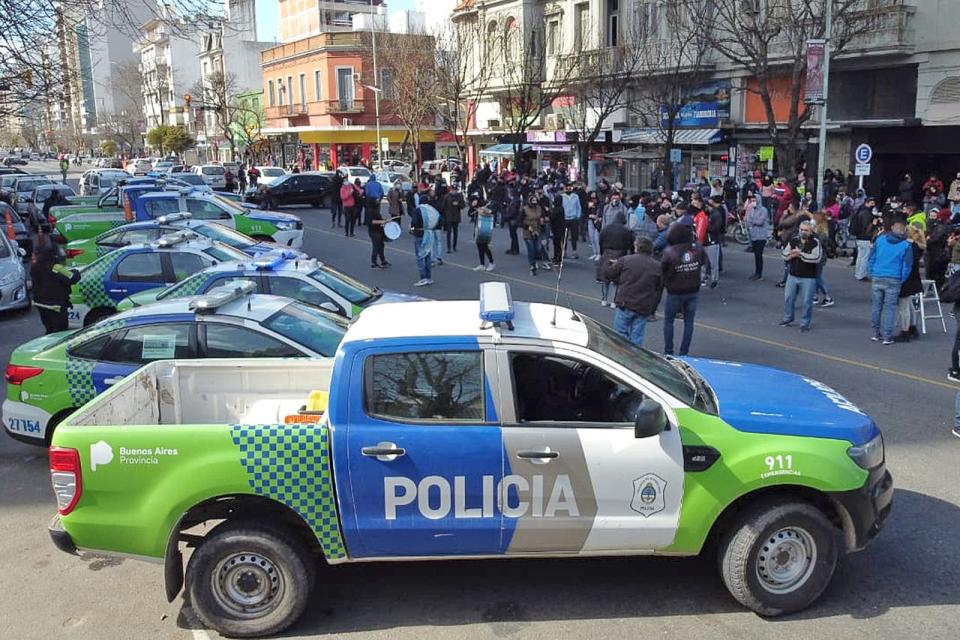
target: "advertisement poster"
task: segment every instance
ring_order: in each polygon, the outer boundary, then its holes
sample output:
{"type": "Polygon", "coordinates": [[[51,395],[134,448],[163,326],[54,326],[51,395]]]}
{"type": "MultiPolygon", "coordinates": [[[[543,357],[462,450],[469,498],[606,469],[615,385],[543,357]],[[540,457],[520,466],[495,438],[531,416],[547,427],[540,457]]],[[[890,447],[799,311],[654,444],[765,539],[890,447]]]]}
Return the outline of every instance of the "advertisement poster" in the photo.
{"type": "Polygon", "coordinates": [[[825,100],[824,91],[824,68],[825,40],[819,39],[812,39],[807,41],[807,70],[804,102],[808,104],[823,104],[825,100]]]}
{"type": "MultiPolygon", "coordinates": [[[[677,116],[675,125],[681,127],[718,127],[721,120],[730,118],[731,85],[729,81],[717,81],[695,87],[690,90],[687,104],[683,106],[677,116]]],[[[664,125],[668,124],[669,115],[666,107],[661,107],[661,120],[664,125]]]]}

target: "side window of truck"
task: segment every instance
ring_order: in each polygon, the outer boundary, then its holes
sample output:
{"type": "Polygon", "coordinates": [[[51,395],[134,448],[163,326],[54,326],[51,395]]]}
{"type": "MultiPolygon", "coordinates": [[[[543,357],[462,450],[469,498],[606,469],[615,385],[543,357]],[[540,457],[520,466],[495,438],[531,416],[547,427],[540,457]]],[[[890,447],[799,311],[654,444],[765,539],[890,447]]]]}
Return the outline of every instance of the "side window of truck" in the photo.
{"type": "Polygon", "coordinates": [[[369,357],[364,364],[365,410],[369,415],[397,421],[482,422],[484,415],[483,370],[482,351],[416,352],[376,355],[369,357]]]}
{"type": "Polygon", "coordinates": [[[511,365],[518,422],[541,422],[611,424],[633,423],[638,409],[644,397],[643,393],[613,377],[595,365],[559,355],[538,353],[512,353],[511,365]]]}
{"type": "Polygon", "coordinates": [[[161,257],[159,253],[151,252],[144,253],[133,253],[125,257],[120,261],[115,270],[115,280],[122,282],[145,282],[150,283],[155,282],[159,283],[164,281],[161,257]]]}
{"type": "Polygon", "coordinates": [[[155,199],[147,200],[144,204],[144,208],[148,216],[152,219],[179,212],[179,204],[176,199],[166,198],[164,199],[155,199]]]}

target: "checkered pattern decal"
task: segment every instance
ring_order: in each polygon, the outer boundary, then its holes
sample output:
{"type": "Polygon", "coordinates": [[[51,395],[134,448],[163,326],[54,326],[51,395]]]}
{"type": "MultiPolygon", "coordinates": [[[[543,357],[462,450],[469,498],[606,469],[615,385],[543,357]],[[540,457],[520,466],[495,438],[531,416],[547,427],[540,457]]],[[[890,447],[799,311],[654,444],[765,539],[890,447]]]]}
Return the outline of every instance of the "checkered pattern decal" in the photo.
{"type": "Polygon", "coordinates": [[[325,426],[309,425],[232,425],[231,438],[242,454],[241,462],[247,474],[250,486],[256,494],[282,502],[302,516],[314,532],[327,558],[336,559],[345,557],[346,551],[341,537],[333,490],[329,442],[329,431],[325,426]]]}
{"type": "Polygon", "coordinates": [[[125,326],[125,320],[108,320],[98,325],[96,329],[84,334],[82,339],[73,340],[68,344],[66,352],[66,376],[69,393],[74,406],[79,407],[93,399],[97,394],[92,376],[93,370],[98,362],[71,357],[70,350],[80,344],[105,333],[125,326]]]}
{"type": "Polygon", "coordinates": [[[104,282],[105,277],[121,254],[117,252],[114,258],[101,258],[87,266],[84,270],[80,280],[75,287],[82,297],[85,304],[92,309],[103,306],[114,307],[115,303],[106,293],[104,282]]]}
{"type": "Polygon", "coordinates": [[[199,290],[203,287],[209,278],[208,274],[196,274],[182,281],[177,291],[176,295],[179,297],[188,297],[198,294],[199,290]]]}

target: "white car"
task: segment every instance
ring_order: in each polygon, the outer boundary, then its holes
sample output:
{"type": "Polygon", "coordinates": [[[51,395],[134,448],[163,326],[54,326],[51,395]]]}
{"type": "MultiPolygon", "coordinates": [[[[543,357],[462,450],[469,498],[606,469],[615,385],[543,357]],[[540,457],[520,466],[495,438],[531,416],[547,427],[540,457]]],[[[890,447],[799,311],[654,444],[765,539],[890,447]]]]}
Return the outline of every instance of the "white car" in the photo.
{"type": "Polygon", "coordinates": [[[174,166],[174,162],[164,161],[160,161],[153,164],[153,171],[157,173],[166,173],[170,168],[174,166]]]}
{"type": "Polygon", "coordinates": [[[116,185],[121,180],[129,179],[131,175],[124,171],[116,169],[91,169],[82,174],[80,182],[80,195],[101,195],[116,185]]]}
{"type": "Polygon", "coordinates": [[[143,176],[153,170],[153,166],[149,159],[138,159],[132,162],[132,167],[128,167],[132,172],[134,176],[143,176]]]}
{"type": "Polygon", "coordinates": [[[224,167],[225,170],[229,170],[236,177],[238,176],[239,168],[239,164],[235,162],[224,162],[219,164],[224,167]]]}
{"type": "Polygon", "coordinates": [[[16,242],[7,238],[6,234],[0,234],[0,311],[24,308],[30,306],[30,298],[27,292],[27,272],[23,265],[23,260],[26,254],[25,250],[19,247],[16,242]]]}
{"type": "Polygon", "coordinates": [[[224,189],[226,186],[225,174],[226,170],[222,165],[206,164],[205,165],[195,166],[192,168],[192,172],[203,177],[206,183],[213,189],[224,189]]]}
{"type": "Polygon", "coordinates": [[[256,169],[260,172],[260,176],[258,180],[258,185],[269,185],[276,181],[279,178],[288,174],[283,168],[274,166],[257,166],[256,169]]]}
{"type": "Polygon", "coordinates": [[[365,167],[359,166],[348,166],[344,167],[339,167],[338,170],[339,171],[346,176],[346,181],[353,183],[355,179],[359,178],[361,185],[365,185],[368,180],[373,174],[370,170],[365,167]]]}
{"type": "Polygon", "coordinates": [[[387,171],[394,173],[399,173],[409,177],[413,169],[412,165],[401,160],[393,159],[388,159],[383,162],[382,168],[387,171]]]}

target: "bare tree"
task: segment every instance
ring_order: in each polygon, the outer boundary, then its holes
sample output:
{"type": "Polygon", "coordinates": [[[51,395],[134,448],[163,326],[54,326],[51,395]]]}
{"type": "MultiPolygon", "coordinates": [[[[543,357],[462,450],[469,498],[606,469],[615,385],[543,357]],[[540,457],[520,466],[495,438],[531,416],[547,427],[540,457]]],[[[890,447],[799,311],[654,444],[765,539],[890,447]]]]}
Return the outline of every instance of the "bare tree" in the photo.
{"type": "Polygon", "coordinates": [[[583,56],[575,53],[552,61],[545,51],[543,45],[543,30],[536,26],[522,30],[515,20],[493,35],[488,32],[486,40],[487,46],[496,47],[495,73],[491,82],[490,93],[499,98],[502,126],[514,139],[514,166],[520,166],[522,151],[521,141],[529,130],[540,127],[545,113],[551,109],[558,98],[568,93],[574,79],[578,76],[583,56]]]}
{"type": "Polygon", "coordinates": [[[240,88],[234,74],[215,71],[207,76],[206,82],[200,79],[192,89],[193,94],[198,97],[191,104],[196,108],[212,114],[217,134],[229,145],[231,152],[231,159],[236,159],[238,147],[246,147],[258,141],[265,119],[265,114],[259,100],[254,105],[240,88]]]}
{"type": "Polygon", "coordinates": [[[863,0],[706,0],[691,0],[699,9],[710,12],[710,18],[704,26],[703,34],[714,50],[731,62],[750,73],[757,85],[752,89],[759,96],[764,108],[768,133],[777,153],[781,173],[794,176],[800,163],[801,128],[812,117],[812,110],[803,109],[803,84],[807,69],[806,40],[825,37],[825,1],[833,2],[833,28],[829,45],[834,56],[839,55],[857,37],[870,28],[871,16],[863,0]],[[774,105],[775,84],[783,78],[787,78],[789,111],[784,128],[778,123],[774,105]]]}
{"type": "Polygon", "coordinates": [[[674,189],[671,156],[683,112],[696,98],[696,89],[711,76],[712,66],[707,61],[709,43],[704,34],[712,18],[706,11],[709,0],[682,0],[659,6],[662,14],[654,13],[653,5],[643,5],[641,12],[630,39],[638,49],[637,76],[643,79],[638,83],[627,108],[644,126],[659,131],[663,149],[664,185],[669,189],[674,189]]]}
{"type": "Polygon", "coordinates": [[[414,165],[419,169],[422,161],[420,147],[423,129],[433,123],[438,93],[434,37],[423,34],[400,34],[380,32],[376,34],[380,78],[373,78],[372,67],[365,62],[364,69],[372,72],[364,74],[362,83],[374,87],[381,92],[381,115],[392,116],[403,125],[414,150],[414,165]]]}
{"type": "Polygon", "coordinates": [[[440,126],[453,136],[460,159],[466,158],[467,133],[476,117],[481,98],[488,89],[494,68],[492,49],[483,45],[483,19],[473,19],[456,22],[448,21],[434,35],[436,43],[436,54],[435,77],[437,97],[435,112],[440,126]]]}

